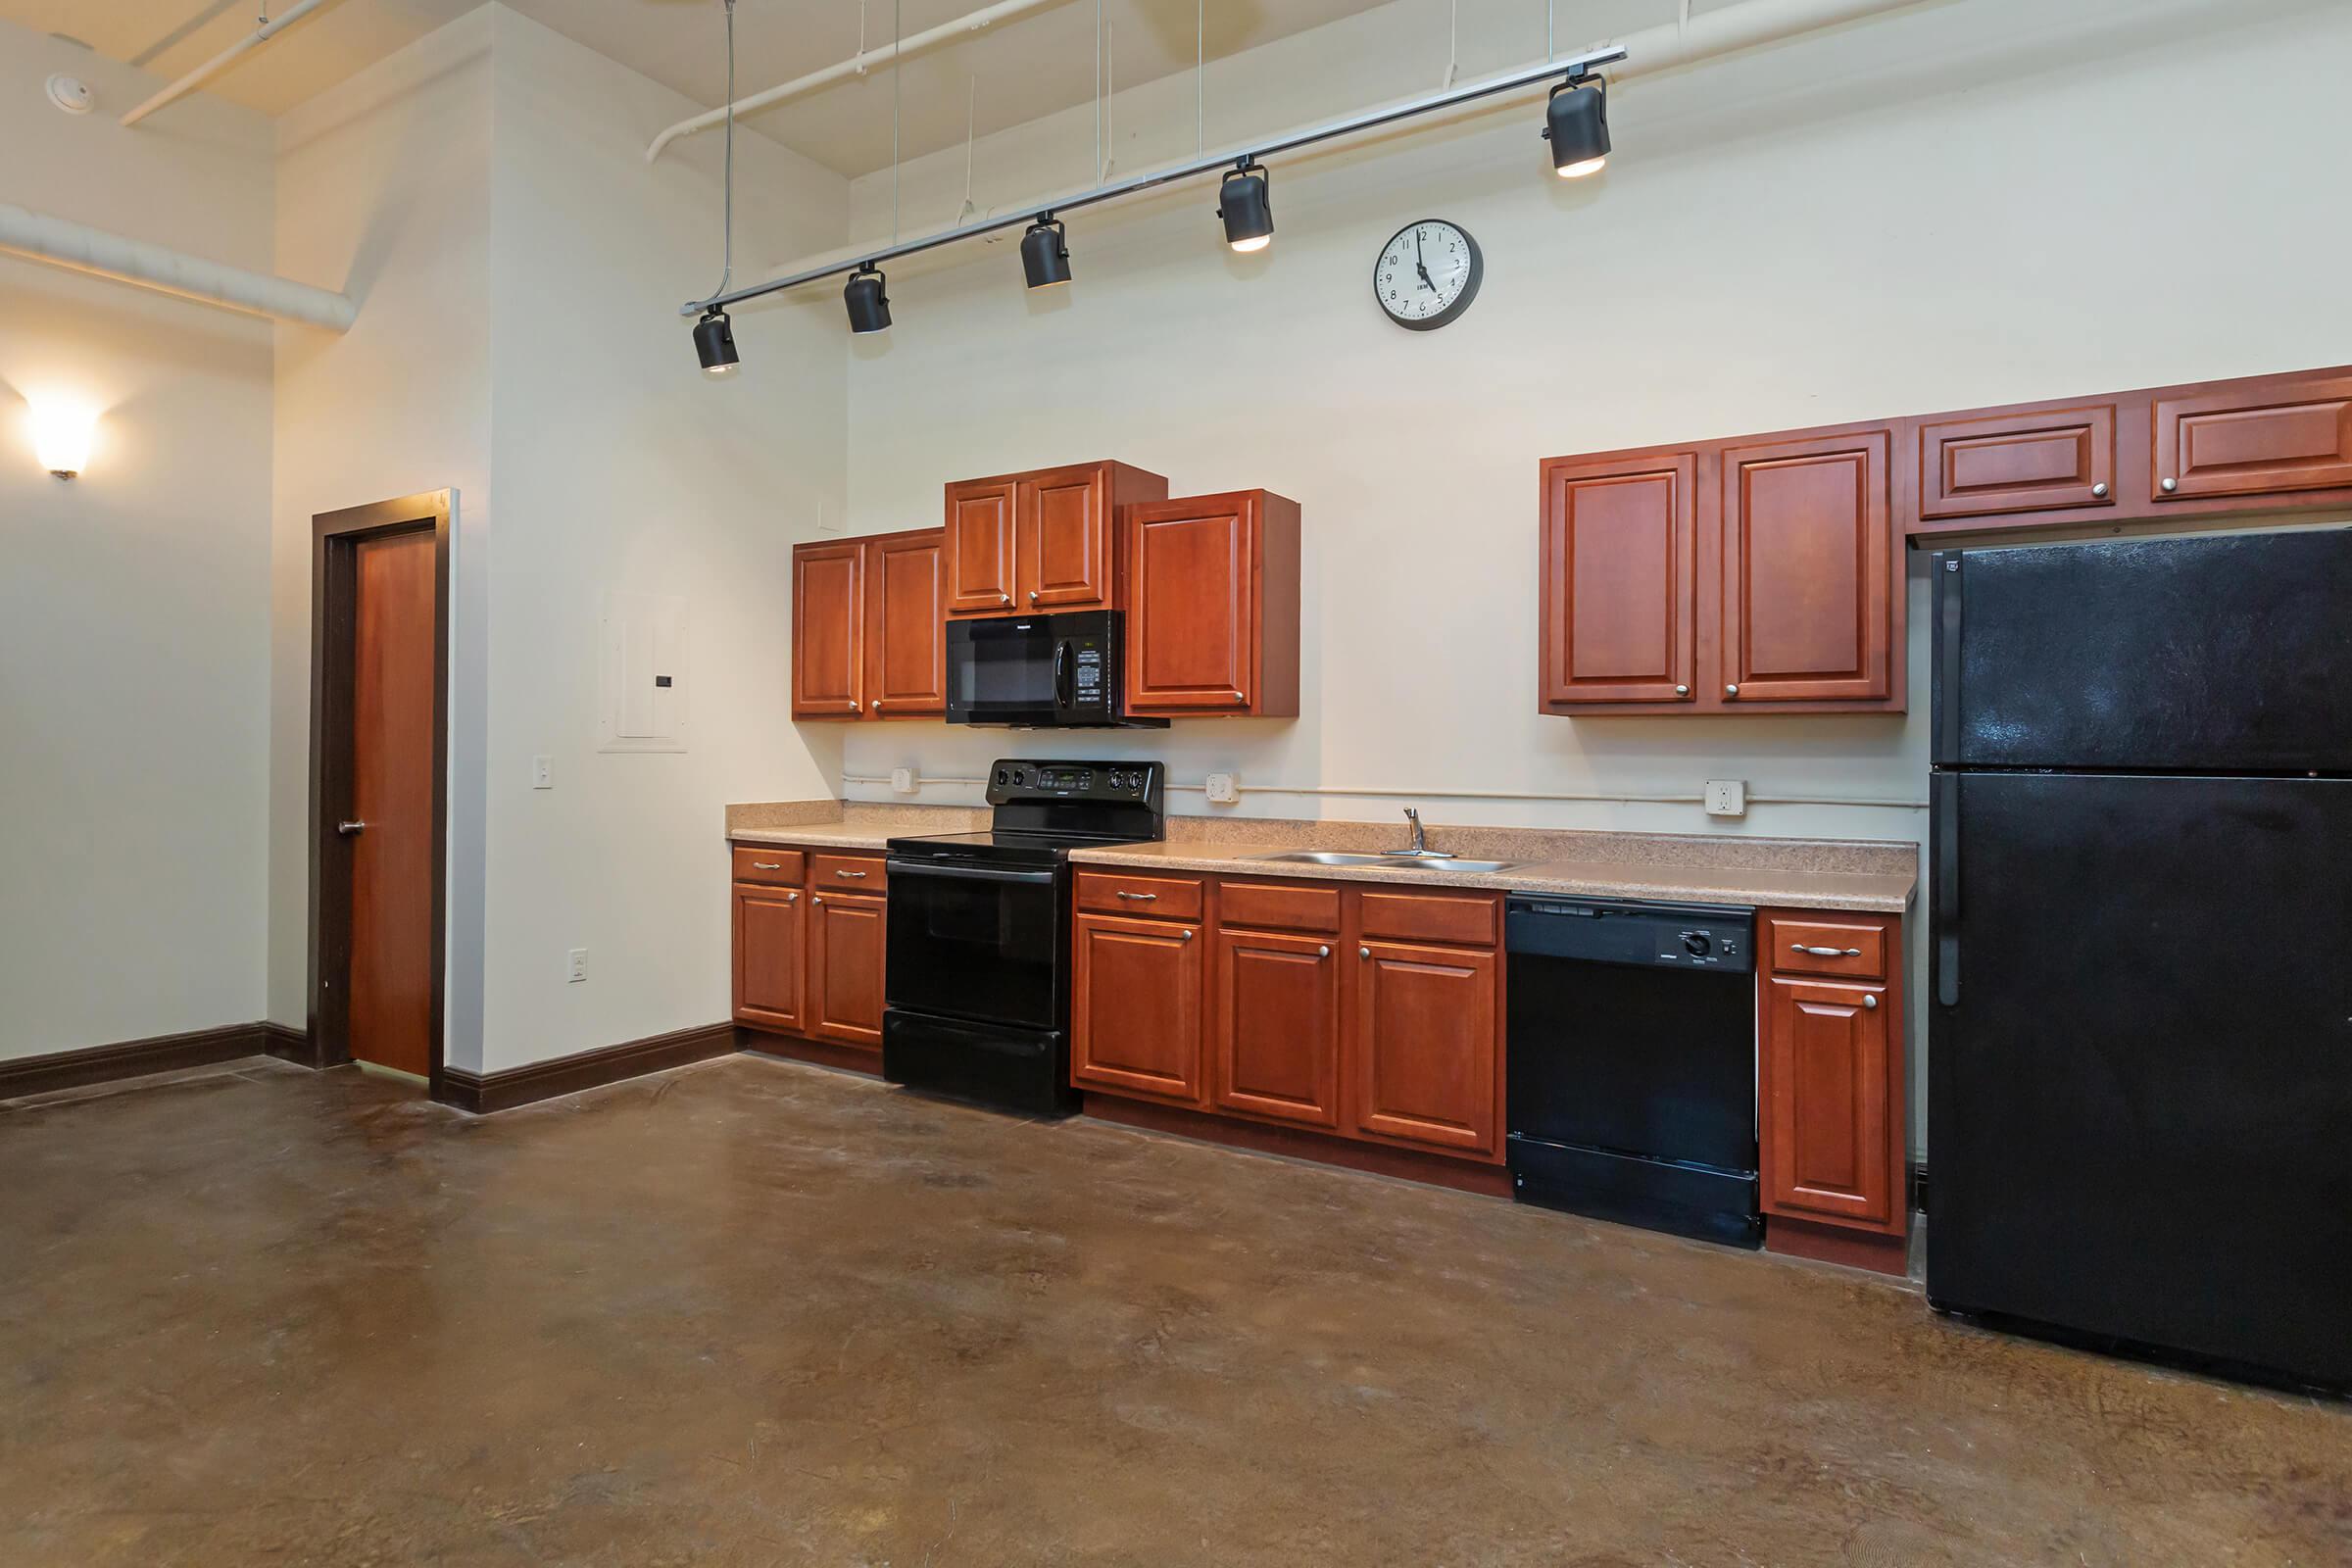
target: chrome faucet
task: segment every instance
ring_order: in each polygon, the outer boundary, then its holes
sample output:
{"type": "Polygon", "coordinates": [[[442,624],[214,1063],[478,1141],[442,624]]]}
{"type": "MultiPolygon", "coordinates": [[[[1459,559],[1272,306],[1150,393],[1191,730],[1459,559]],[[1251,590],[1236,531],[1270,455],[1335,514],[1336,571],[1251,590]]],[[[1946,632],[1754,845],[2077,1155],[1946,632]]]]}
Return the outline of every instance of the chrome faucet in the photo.
{"type": "Polygon", "coordinates": [[[1411,837],[1409,846],[1405,849],[1383,852],[1387,856],[1395,858],[1455,858],[1451,852],[1429,849],[1426,844],[1424,829],[1416,808],[1404,808],[1403,811],[1409,825],[1411,837]]]}

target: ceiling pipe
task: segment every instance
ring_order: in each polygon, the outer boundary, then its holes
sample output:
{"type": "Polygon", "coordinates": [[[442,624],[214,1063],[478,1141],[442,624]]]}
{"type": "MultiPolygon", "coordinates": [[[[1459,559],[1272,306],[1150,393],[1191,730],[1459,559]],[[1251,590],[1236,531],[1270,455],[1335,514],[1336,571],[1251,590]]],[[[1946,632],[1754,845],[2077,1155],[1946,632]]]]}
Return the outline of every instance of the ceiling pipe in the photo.
{"type": "Polygon", "coordinates": [[[1642,29],[1586,49],[1331,122],[1268,135],[1234,149],[1006,211],[1002,215],[870,250],[836,251],[774,270],[766,281],[679,307],[681,317],[773,293],[1039,220],[1048,214],[1075,210],[1216,171],[1246,156],[1267,156],[1348,137],[1365,130],[1450,110],[1551,79],[1604,69],[1612,83],[1651,74],[1927,3],[1931,0],[1746,0],[1729,9],[1642,29]]]}
{"type": "Polygon", "coordinates": [[[220,264],[16,206],[0,203],[0,250],[74,270],[257,316],[304,323],[339,332],[348,330],[356,320],[357,306],[344,295],[292,280],[220,264]]]}
{"type": "MultiPolygon", "coordinates": [[[[811,93],[840,80],[927,52],[974,31],[1068,2],[1064,0],[1002,0],[906,38],[895,44],[863,51],[844,61],[735,101],[733,108],[738,117],[811,93]]],[[[724,105],[675,123],[656,136],[647,149],[646,162],[654,163],[673,140],[723,124],[728,108],[724,105]]]]}
{"type": "Polygon", "coordinates": [[[132,127],[159,110],[197,89],[200,85],[312,12],[333,0],[298,0],[277,17],[261,22],[254,31],[122,115],[121,124],[132,127]]]}

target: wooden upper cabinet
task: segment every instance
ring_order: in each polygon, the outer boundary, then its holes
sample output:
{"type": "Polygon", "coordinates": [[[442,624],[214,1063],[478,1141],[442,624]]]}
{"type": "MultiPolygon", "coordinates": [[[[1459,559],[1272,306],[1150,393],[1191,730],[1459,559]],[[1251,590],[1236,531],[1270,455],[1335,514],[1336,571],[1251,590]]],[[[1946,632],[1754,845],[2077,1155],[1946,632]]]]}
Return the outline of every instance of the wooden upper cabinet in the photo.
{"type": "Polygon", "coordinates": [[[936,716],[945,714],[943,530],[927,529],[873,537],[864,541],[867,593],[864,688],[869,717],[936,716]]]}
{"type": "Polygon", "coordinates": [[[1918,431],[1919,471],[1918,512],[1922,518],[1978,517],[2081,507],[2112,507],[2116,502],[2116,404],[2109,402],[2072,408],[1923,422],[1918,431]]]}
{"type": "Polygon", "coordinates": [[[1296,716],[1298,710],[1299,513],[1298,504],[1268,491],[1252,490],[1135,504],[1123,518],[1128,578],[1123,663],[1126,710],[1137,715],[1296,716]]]}
{"type": "Polygon", "coordinates": [[[1695,595],[1697,458],[1688,451],[1590,461],[1552,460],[1542,466],[1543,507],[1540,591],[1541,701],[1547,710],[1627,703],[1678,703],[1694,701],[1697,676],[1695,595]]]}
{"type": "Polygon", "coordinates": [[[864,678],[865,557],[862,541],[849,540],[794,547],[792,715],[795,719],[858,717],[863,710],[864,678]]]}
{"type": "Polygon", "coordinates": [[[1116,608],[1121,604],[1118,521],[1122,507],[1167,496],[1166,478],[1121,463],[1106,461],[951,483],[946,491],[946,614],[955,617],[1116,608]]]}
{"type": "Polygon", "coordinates": [[[1008,613],[1016,611],[1016,484],[1004,478],[960,482],[947,487],[943,562],[946,587],[945,612],[950,617],[1008,613]]]}
{"type": "Polygon", "coordinates": [[[1200,929],[1199,925],[1080,913],[1073,922],[1071,1071],[1073,1085],[1193,1106],[1203,1102],[1202,981],[1200,929]]]}
{"type": "Polygon", "coordinates": [[[2218,496],[2247,499],[2352,486],[2352,373],[2283,377],[2160,394],[2153,400],[2152,475],[2157,505],[2218,496]]]}
{"type": "Polygon", "coordinates": [[[1776,703],[1903,705],[1895,674],[1894,637],[1899,621],[1889,492],[1890,428],[1727,447],[1721,455],[1719,694],[1727,707],[1776,703]]]}

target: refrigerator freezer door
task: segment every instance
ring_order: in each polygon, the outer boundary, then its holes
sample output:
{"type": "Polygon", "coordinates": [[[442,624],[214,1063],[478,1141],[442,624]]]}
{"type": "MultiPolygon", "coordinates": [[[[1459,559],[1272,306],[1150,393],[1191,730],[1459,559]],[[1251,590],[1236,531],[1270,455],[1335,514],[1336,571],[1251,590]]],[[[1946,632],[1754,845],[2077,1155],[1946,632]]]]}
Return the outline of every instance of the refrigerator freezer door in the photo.
{"type": "Polygon", "coordinates": [[[1936,800],[1958,823],[1938,822],[1937,961],[1950,942],[1960,958],[1956,1004],[1931,1009],[1929,1295],[1941,1306],[1987,1311],[2268,1368],[2323,1385],[2352,1386],[2352,781],[2130,776],[1948,774],[1936,800]]]}
{"type": "Polygon", "coordinates": [[[1943,766],[2245,772],[2352,771],[2352,530],[2323,530],[1944,553],[1935,560],[1935,760],[1943,766]]]}

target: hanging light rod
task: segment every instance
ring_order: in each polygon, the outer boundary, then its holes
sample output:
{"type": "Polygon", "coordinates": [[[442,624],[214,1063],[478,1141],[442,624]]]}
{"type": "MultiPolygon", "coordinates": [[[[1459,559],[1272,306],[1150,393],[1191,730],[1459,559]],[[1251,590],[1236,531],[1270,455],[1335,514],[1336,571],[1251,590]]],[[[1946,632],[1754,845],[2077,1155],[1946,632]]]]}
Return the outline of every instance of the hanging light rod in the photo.
{"type": "Polygon", "coordinates": [[[1128,178],[942,231],[681,306],[678,314],[688,316],[873,268],[883,263],[1002,230],[1028,225],[1049,216],[1109,201],[1299,148],[1345,137],[1560,77],[1574,78],[1629,58],[1624,46],[1610,45],[1348,116],[1323,124],[1128,178]]]}

